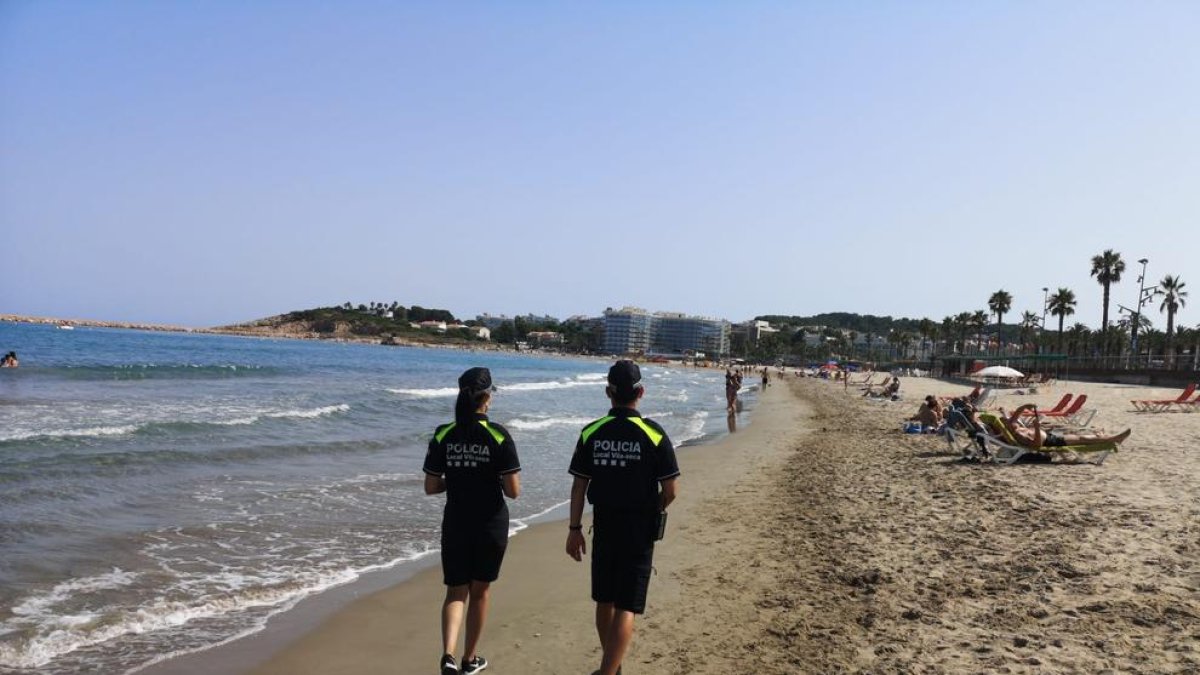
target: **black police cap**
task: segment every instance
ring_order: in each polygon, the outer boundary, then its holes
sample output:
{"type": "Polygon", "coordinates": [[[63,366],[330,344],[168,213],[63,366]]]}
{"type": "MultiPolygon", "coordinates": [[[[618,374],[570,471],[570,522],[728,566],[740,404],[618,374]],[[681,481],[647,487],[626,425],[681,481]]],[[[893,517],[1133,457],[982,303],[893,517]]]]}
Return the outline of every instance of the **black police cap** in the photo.
{"type": "Polygon", "coordinates": [[[641,386],[641,380],[640,369],[637,364],[629,360],[621,360],[612,365],[609,370],[607,378],[609,384],[621,391],[631,391],[641,386]]]}
{"type": "Polygon", "coordinates": [[[460,390],[466,391],[472,394],[488,391],[495,391],[489,369],[485,367],[473,367],[464,372],[459,378],[458,383],[460,390]]]}

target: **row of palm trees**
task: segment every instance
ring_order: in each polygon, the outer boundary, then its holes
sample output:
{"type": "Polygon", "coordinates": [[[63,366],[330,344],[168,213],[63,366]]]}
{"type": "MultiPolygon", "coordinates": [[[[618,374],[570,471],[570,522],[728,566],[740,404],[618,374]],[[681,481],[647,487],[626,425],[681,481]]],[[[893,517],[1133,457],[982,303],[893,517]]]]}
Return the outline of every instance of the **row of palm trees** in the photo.
{"type": "MultiPolygon", "coordinates": [[[[1120,253],[1108,249],[1092,257],[1091,274],[1103,288],[1102,323],[1100,331],[1100,350],[1107,355],[1118,349],[1109,319],[1109,311],[1112,285],[1120,282],[1126,267],[1120,253]]],[[[1174,361],[1175,316],[1186,304],[1188,292],[1183,289],[1186,285],[1179,276],[1167,274],[1154,289],[1151,295],[1161,299],[1159,310],[1167,314],[1166,353],[1170,362],[1174,361]]],[[[1063,351],[1065,319],[1075,313],[1077,301],[1074,291],[1065,287],[1061,287],[1045,299],[1047,313],[1058,318],[1057,350],[1063,351]]],[[[965,348],[967,330],[974,328],[981,333],[987,324],[988,312],[980,310],[973,313],[965,312],[945,319],[942,323],[943,333],[949,335],[959,334],[965,348]]],[[[1006,291],[1001,289],[991,294],[987,303],[990,313],[995,315],[999,351],[1004,351],[1003,317],[1012,309],[1013,297],[1006,291]]],[[[1027,311],[1022,314],[1020,339],[1022,346],[1029,344],[1029,339],[1039,328],[1044,329],[1039,316],[1033,312],[1027,311]]],[[[1149,322],[1139,313],[1139,330],[1149,322]]]]}

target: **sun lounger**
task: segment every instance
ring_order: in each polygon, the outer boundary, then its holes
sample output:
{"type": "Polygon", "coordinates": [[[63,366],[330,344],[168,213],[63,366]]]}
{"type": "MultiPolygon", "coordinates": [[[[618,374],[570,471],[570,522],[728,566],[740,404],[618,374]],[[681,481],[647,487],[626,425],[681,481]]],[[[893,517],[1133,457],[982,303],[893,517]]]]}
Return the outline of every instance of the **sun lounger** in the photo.
{"type": "Polygon", "coordinates": [[[1132,400],[1131,403],[1136,411],[1143,412],[1164,412],[1169,410],[1178,404],[1185,404],[1189,403],[1189,399],[1196,391],[1197,387],[1197,383],[1190,383],[1178,397],[1174,399],[1154,400],[1132,400]]]}
{"type": "Polygon", "coordinates": [[[1067,392],[1053,408],[1043,412],[1048,413],[1058,413],[1066,410],[1073,397],[1073,394],[1067,392]]]}
{"type": "Polygon", "coordinates": [[[1110,453],[1117,452],[1119,444],[1110,442],[1093,444],[1035,448],[1020,445],[995,416],[988,413],[980,413],[979,417],[988,427],[989,433],[979,434],[980,438],[984,443],[992,461],[1007,464],[1014,463],[1026,454],[1039,454],[1051,457],[1071,457],[1077,459],[1087,457],[1086,461],[1100,465],[1110,453]],[[991,432],[997,430],[1003,432],[998,436],[991,432]]]}
{"type": "Polygon", "coordinates": [[[1185,401],[1179,401],[1174,404],[1176,406],[1181,410],[1185,412],[1193,412],[1200,411],[1200,393],[1199,391],[1193,399],[1185,401]]]}
{"type": "Polygon", "coordinates": [[[861,385],[869,385],[873,379],[876,373],[875,371],[870,371],[862,381],[856,382],[850,382],[850,384],[861,385]]]}
{"type": "Polygon", "coordinates": [[[947,411],[946,423],[940,432],[945,436],[950,451],[965,458],[976,458],[987,455],[987,449],[983,440],[979,438],[982,432],[974,428],[973,424],[959,410],[951,408],[947,411]]]}
{"type": "MultiPolygon", "coordinates": [[[[1047,419],[1057,421],[1064,421],[1073,426],[1080,427],[1086,427],[1097,413],[1097,409],[1083,410],[1083,406],[1087,399],[1087,394],[1080,394],[1065,410],[1055,411],[1040,411],[1036,413],[1041,419],[1047,419]]],[[[1025,412],[1024,416],[1031,416],[1035,413],[1030,410],[1025,412]]]]}

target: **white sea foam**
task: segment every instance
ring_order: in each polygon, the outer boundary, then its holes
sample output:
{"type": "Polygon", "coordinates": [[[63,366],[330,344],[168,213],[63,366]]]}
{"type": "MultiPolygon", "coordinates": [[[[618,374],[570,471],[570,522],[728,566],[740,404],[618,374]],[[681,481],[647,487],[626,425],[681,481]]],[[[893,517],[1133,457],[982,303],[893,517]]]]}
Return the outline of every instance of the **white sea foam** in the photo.
{"type": "Polygon", "coordinates": [[[437,398],[452,397],[456,396],[458,392],[457,388],[448,387],[446,388],[418,389],[388,388],[387,391],[392,393],[417,398],[437,398]]]}
{"type": "Polygon", "coordinates": [[[515,419],[505,423],[508,427],[521,430],[538,430],[545,429],[556,426],[572,426],[581,427],[592,421],[592,418],[576,417],[563,417],[559,418],[533,419],[515,419]]]}
{"type": "Polygon", "coordinates": [[[348,411],[351,407],[347,404],[339,404],[311,409],[289,410],[279,412],[267,413],[263,417],[276,418],[314,418],[348,411]]]}
{"type": "Polygon", "coordinates": [[[702,436],[706,420],[709,415],[709,411],[701,410],[691,415],[685,422],[683,427],[677,437],[672,439],[677,446],[682,443],[702,436]]]}
{"type": "Polygon", "coordinates": [[[27,431],[22,431],[0,435],[0,442],[28,440],[42,438],[95,437],[122,435],[132,433],[138,430],[139,425],[123,425],[121,426],[104,426],[75,429],[70,429],[27,431]]]}
{"type": "Polygon", "coordinates": [[[211,422],[216,425],[229,426],[250,425],[258,422],[265,418],[289,418],[310,419],[348,411],[351,407],[347,404],[336,404],[338,405],[327,406],[311,409],[300,409],[261,413],[257,415],[211,422]]]}
{"type": "Polygon", "coordinates": [[[605,384],[605,378],[599,379],[591,379],[581,380],[577,379],[540,382],[517,383],[499,387],[499,391],[534,391],[551,390],[573,388],[583,386],[591,386],[605,384]]]}
{"type": "MultiPolygon", "coordinates": [[[[298,409],[264,412],[250,416],[216,420],[156,419],[135,424],[91,427],[75,429],[29,430],[11,432],[6,434],[0,433],[0,442],[20,441],[43,438],[47,439],[81,437],[97,437],[127,435],[155,425],[175,423],[210,424],[221,426],[237,426],[254,424],[266,418],[286,418],[309,419],[348,411],[350,407],[347,403],[308,409],[298,409]]],[[[101,412],[120,413],[123,411],[109,410],[101,412]]]]}
{"type": "Polygon", "coordinates": [[[46,610],[67,600],[76,594],[123,587],[132,584],[139,574],[125,571],[114,567],[110,572],[94,576],[75,579],[60,583],[43,593],[35,593],[11,608],[12,614],[19,616],[37,616],[43,614],[46,610]]]}
{"type": "Polygon", "coordinates": [[[570,503],[569,499],[554,504],[534,514],[518,519],[514,518],[510,520],[510,527],[509,532],[511,536],[527,528],[535,520],[545,515],[570,503]]]}
{"type": "MultiPolygon", "coordinates": [[[[496,388],[502,392],[536,391],[561,389],[604,384],[606,380],[606,374],[586,373],[560,380],[537,382],[522,382],[500,385],[496,388]]],[[[414,398],[446,398],[456,396],[459,390],[453,387],[416,389],[404,388],[386,388],[389,392],[414,398]]]]}
{"type": "MultiPolygon", "coordinates": [[[[389,568],[427,556],[437,550],[426,546],[381,564],[309,574],[274,588],[259,584],[255,590],[211,595],[191,603],[158,599],[132,611],[122,610],[103,622],[92,621],[76,626],[57,621],[49,609],[68,597],[71,590],[97,590],[103,579],[116,579],[125,574],[117,570],[110,574],[58,584],[48,595],[34,597],[20,605],[26,611],[18,619],[24,632],[34,629],[34,635],[21,643],[0,645],[0,666],[31,669],[44,667],[65,654],[132,634],[140,634],[179,627],[196,620],[216,618],[255,608],[269,607],[273,610],[253,628],[240,635],[247,635],[260,631],[270,616],[289,609],[303,598],[356,580],[364,574],[389,568]]],[[[234,587],[246,587],[245,581],[239,581],[234,587]]]]}

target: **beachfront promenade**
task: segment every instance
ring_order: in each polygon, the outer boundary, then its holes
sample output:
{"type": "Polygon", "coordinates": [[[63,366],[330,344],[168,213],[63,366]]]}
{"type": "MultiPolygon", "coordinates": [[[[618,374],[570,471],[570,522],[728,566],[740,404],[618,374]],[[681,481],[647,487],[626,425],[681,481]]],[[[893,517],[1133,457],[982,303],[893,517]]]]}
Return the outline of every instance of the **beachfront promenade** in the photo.
{"type": "MultiPolygon", "coordinates": [[[[1000,403],[1036,402],[1049,407],[1064,391],[1085,391],[1101,411],[1094,424],[1111,429],[1133,428],[1133,437],[1103,465],[983,465],[958,463],[939,437],[900,434],[899,426],[925,394],[964,393],[968,388],[931,379],[906,379],[903,402],[867,402],[838,383],[788,378],[767,390],[751,424],[720,442],[681,451],[681,498],[672,508],[671,530],[658,552],[647,614],[642,619],[624,671],[631,675],[683,673],[978,672],[1098,672],[1102,671],[1193,672],[1200,667],[1200,558],[1195,522],[1200,522],[1200,473],[1194,468],[1200,414],[1141,415],[1130,410],[1129,399],[1164,397],[1169,390],[1066,382],[1000,403]]],[[[512,540],[481,650],[493,663],[490,673],[577,674],[592,672],[597,660],[586,562],[578,565],[564,555],[565,523],[555,522],[532,527],[512,540]]],[[[320,673],[431,673],[438,654],[437,613],[443,591],[435,568],[395,587],[361,598],[274,655],[252,671],[261,675],[320,673]]],[[[200,657],[220,664],[220,651],[200,657]]]]}

